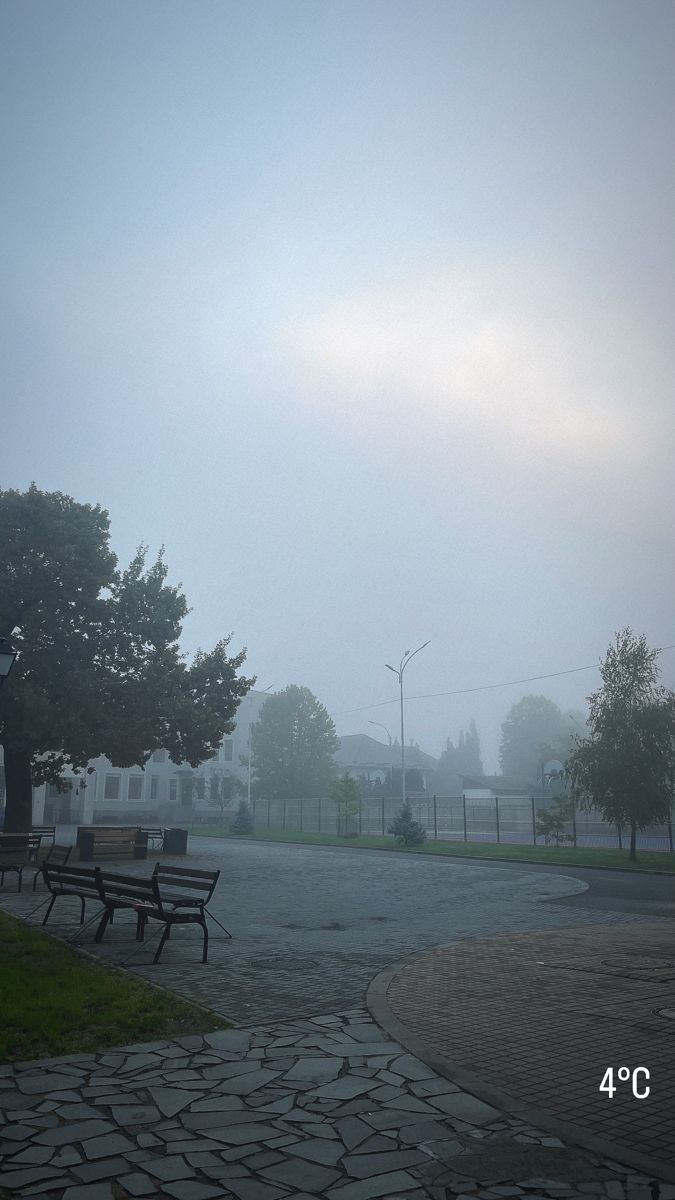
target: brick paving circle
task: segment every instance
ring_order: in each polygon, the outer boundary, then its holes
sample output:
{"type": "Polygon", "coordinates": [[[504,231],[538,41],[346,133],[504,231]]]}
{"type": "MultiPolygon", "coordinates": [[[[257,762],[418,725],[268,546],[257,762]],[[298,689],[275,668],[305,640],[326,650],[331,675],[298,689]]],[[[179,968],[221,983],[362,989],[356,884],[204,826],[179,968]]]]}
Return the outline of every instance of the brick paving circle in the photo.
{"type": "Polygon", "coordinates": [[[523,933],[465,941],[420,955],[395,973],[385,995],[392,1014],[412,1035],[449,1063],[449,1072],[458,1069],[561,1121],[656,1160],[675,1173],[675,1040],[673,1024],[661,1015],[675,996],[673,923],[665,920],[645,924],[638,930],[605,925],[572,930],[523,933]],[[619,1083],[612,1099],[598,1089],[608,1066],[650,1069],[649,1096],[638,1101],[632,1093],[632,1082],[619,1083]]]}

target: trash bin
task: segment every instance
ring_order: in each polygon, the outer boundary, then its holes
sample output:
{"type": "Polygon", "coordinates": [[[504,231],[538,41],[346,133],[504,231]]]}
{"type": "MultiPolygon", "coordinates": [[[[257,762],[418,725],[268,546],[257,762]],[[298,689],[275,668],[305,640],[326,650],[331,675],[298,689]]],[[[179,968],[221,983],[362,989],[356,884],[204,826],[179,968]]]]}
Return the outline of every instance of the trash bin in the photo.
{"type": "Polygon", "coordinates": [[[163,852],[167,855],[187,855],[188,830],[176,828],[168,828],[164,830],[163,852]]]}

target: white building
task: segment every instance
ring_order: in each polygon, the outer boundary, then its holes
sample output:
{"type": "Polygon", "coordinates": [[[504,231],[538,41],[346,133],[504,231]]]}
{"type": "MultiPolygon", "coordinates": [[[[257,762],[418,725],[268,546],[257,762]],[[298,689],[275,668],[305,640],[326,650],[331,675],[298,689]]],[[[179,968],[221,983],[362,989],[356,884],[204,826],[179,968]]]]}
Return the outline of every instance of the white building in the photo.
{"type": "Polygon", "coordinates": [[[154,751],[145,766],[115,767],[103,755],[89,762],[90,774],[65,771],[62,777],[65,791],[55,784],[44,784],[33,789],[33,824],[77,823],[130,823],[165,824],[173,821],[214,818],[218,811],[211,799],[217,791],[235,796],[234,780],[246,785],[250,730],[268,696],[263,692],[252,690],[242,700],[237,710],[234,731],[223,738],[218,754],[193,770],[188,764],[173,764],[165,750],[154,751]]]}

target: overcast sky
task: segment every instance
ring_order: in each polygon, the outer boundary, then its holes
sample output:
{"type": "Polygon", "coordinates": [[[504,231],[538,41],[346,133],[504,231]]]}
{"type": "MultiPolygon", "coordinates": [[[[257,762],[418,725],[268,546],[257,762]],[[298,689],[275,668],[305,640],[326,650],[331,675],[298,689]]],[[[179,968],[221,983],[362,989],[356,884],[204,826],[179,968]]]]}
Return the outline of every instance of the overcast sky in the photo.
{"type": "MultiPolygon", "coordinates": [[[[658,647],[675,643],[673,526],[675,425],[674,375],[675,5],[669,0],[493,0],[218,0],[2,0],[1,55],[3,296],[0,319],[5,395],[1,485],[61,490],[110,510],[114,548],[124,563],[140,541],[165,548],[172,582],[181,581],[193,610],[183,633],[188,654],[232,631],[261,687],[306,684],[327,705],[341,734],[397,732],[397,682],[384,665],[431,638],[405,675],[410,696],[465,689],[598,663],[617,629],[628,624],[658,647]]],[[[581,705],[600,679],[595,669],[533,684],[408,702],[406,732],[433,755],[474,716],[482,736],[486,769],[496,770],[499,727],[508,708],[527,691],[544,692],[564,708],[581,705]]],[[[664,682],[675,686],[675,650],[663,652],[664,682]]]]}

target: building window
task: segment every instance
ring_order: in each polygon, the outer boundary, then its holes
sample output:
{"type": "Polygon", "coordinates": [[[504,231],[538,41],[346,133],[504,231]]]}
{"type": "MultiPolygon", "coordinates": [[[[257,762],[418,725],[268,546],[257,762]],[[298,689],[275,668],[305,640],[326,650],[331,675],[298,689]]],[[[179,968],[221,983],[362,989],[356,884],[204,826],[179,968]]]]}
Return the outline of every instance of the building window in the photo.
{"type": "Polygon", "coordinates": [[[143,789],[143,775],[130,775],[128,781],[128,800],[138,800],[142,799],[143,789]]]}
{"type": "Polygon", "coordinates": [[[171,803],[175,803],[177,799],[177,781],[175,778],[171,778],[169,782],[169,798],[171,803]]]}
{"type": "Polygon", "coordinates": [[[159,776],[155,775],[152,775],[150,781],[150,799],[155,801],[158,797],[159,787],[159,776]]]}
{"type": "Polygon", "coordinates": [[[163,749],[158,749],[160,750],[155,750],[152,754],[152,761],[156,763],[164,763],[167,759],[167,751],[163,749]]]}
{"type": "Polygon", "coordinates": [[[222,745],[222,761],[231,762],[233,758],[233,738],[224,738],[222,745]]]}
{"type": "Polygon", "coordinates": [[[205,798],[205,778],[199,775],[195,781],[195,795],[197,799],[202,800],[205,798]]]}
{"type": "Polygon", "coordinates": [[[104,799],[109,800],[118,800],[120,796],[121,775],[105,775],[104,799]]]}

